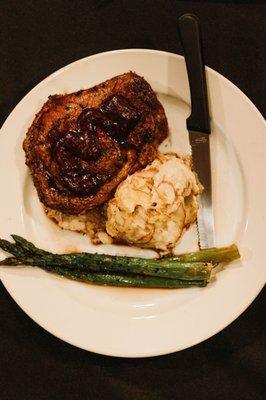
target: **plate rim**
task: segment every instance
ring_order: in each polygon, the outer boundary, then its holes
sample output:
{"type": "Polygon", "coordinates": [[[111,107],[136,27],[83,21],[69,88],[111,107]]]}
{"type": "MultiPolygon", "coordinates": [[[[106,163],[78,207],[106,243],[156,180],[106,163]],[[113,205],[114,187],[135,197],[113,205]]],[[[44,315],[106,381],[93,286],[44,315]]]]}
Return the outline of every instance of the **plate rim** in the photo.
{"type": "MultiPolygon", "coordinates": [[[[52,79],[75,64],[79,64],[88,59],[99,58],[108,55],[123,53],[132,53],[143,52],[149,54],[154,54],[163,55],[184,60],[184,56],[176,53],[161,50],[157,50],[142,48],[124,48],[126,49],[111,50],[98,53],[87,56],[81,58],[71,62],[65,66],[61,67],[45,77],[27,92],[16,104],[11,110],[7,116],[4,120],[0,128],[0,133],[3,128],[11,115],[15,109],[25,101],[26,97],[39,88],[43,84],[51,79],[52,79]]],[[[249,98],[246,93],[242,90],[235,84],[222,74],[210,67],[206,63],[205,67],[210,73],[215,75],[224,81],[228,85],[234,88],[241,96],[254,110],[264,123],[266,124],[265,120],[262,114],[253,102],[249,98]]]]}
{"type": "MultiPolygon", "coordinates": [[[[51,327],[46,327],[42,320],[39,323],[38,318],[32,317],[30,313],[15,299],[14,293],[6,286],[2,279],[1,279],[4,286],[7,291],[18,305],[33,321],[58,338],[70,344],[88,351],[94,352],[100,354],[112,356],[137,358],[140,357],[153,357],[171,353],[173,352],[185,350],[187,348],[192,347],[206,340],[220,332],[233,322],[248,308],[259,294],[266,283],[262,283],[261,287],[250,302],[243,307],[235,315],[228,323],[214,333],[211,333],[203,339],[196,340],[192,345],[188,345],[179,350],[173,349],[156,353],[152,352],[152,354],[135,353],[135,355],[115,354],[111,352],[110,353],[91,350],[80,345],[59,336],[51,330],[51,327]]],[[[5,127],[9,120],[9,119],[18,106],[23,105],[27,97],[33,94],[39,87],[74,65],[81,63],[89,59],[92,61],[96,58],[99,58],[108,55],[126,53],[136,53],[140,52],[148,54],[156,54],[185,60],[181,55],[169,52],[157,50],[133,48],[135,49],[124,49],[107,51],[84,57],[62,67],[49,75],[36,85],[20,100],[7,117],[2,125],[0,133],[5,127]]],[[[253,110],[262,121],[266,124],[262,115],[254,104],[243,91],[238,88],[235,84],[218,72],[208,66],[207,69],[210,73],[215,75],[220,79],[226,83],[224,84],[231,86],[253,109],[253,110]]]]}

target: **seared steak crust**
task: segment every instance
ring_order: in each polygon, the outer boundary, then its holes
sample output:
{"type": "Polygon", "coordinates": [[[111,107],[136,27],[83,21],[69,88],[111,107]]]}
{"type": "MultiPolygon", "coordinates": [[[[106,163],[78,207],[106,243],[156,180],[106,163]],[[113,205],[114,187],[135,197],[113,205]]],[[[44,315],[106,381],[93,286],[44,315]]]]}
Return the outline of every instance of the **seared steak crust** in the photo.
{"type": "Polygon", "coordinates": [[[29,168],[41,202],[46,206],[68,214],[78,214],[89,210],[107,201],[119,183],[136,170],[145,166],[155,158],[158,145],[167,137],[168,131],[167,121],[163,108],[149,84],[144,79],[133,72],[129,72],[106,81],[92,88],[69,94],[51,96],[36,116],[27,133],[23,146],[26,156],[26,163],[29,168]]]}

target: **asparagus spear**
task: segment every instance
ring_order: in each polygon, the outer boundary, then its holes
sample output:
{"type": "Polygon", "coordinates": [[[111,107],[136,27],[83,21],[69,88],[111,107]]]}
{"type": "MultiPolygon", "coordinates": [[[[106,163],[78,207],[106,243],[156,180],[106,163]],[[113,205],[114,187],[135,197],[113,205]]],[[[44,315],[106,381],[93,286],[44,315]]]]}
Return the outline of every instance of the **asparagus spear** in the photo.
{"type": "Polygon", "coordinates": [[[48,272],[52,272],[71,279],[84,282],[93,283],[99,285],[119,286],[128,287],[156,288],[186,288],[195,286],[196,287],[203,287],[207,285],[207,282],[203,280],[184,280],[170,279],[150,276],[138,275],[122,274],[124,275],[116,274],[93,273],[77,270],[71,270],[61,267],[56,267],[54,268],[47,268],[48,272]]]}
{"type": "MultiPolygon", "coordinates": [[[[153,261],[159,262],[163,265],[169,262],[179,262],[183,263],[188,262],[188,263],[195,262],[209,262],[214,263],[225,262],[229,262],[240,258],[240,254],[236,245],[232,243],[232,245],[224,247],[219,248],[215,247],[194,252],[187,253],[169,257],[165,257],[161,259],[153,261]]],[[[15,241],[17,245],[23,249],[27,254],[51,255],[52,253],[42,250],[38,248],[30,242],[18,235],[12,235],[12,237],[15,241]]],[[[71,253],[73,254],[57,255],[55,256],[59,256],[70,257],[72,262],[85,261],[91,256],[95,257],[97,256],[100,261],[104,257],[108,257],[112,258],[114,257],[123,259],[126,257],[112,256],[102,255],[98,254],[82,253],[71,253]]],[[[0,245],[3,241],[5,246],[10,246],[11,250],[14,244],[0,238],[0,245]]],[[[143,259],[139,258],[130,257],[131,263],[139,263],[139,259],[143,261],[143,259]]]]}
{"type": "Polygon", "coordinates": [[[15,243],[12,243],[4,239],[0,239],[0,248],[6,252],[12,254],[17,257],[22,257],[26,254],[25,253],[24,249],[19,246],[15,243]]]}
{"type": "Polygon", "coordinates": [[[240,257],[236,244],[228,247],[208,249],[193,253],[189,253],[173,257],[167,257],[160,260],[152,259],[144,259],[133,257],[126,257],[84,253],[64,254],[55,254],[39,249],[25,239],[16,235],[12,235],[16,243],[11,243],[0,238],[0,248],[14,255],[16,257],[10,257],[0,262],[0,265],[26,265],[39,266],[44,269],[73,279],[100,284],[105,284],[121,286],[156,287],[174,287],[205,286],[210,276],[211,270],[213,266],[210,262],[218,262],[231,261],[240,257]]]}
{"type": "MultiPolygon", "coordinates": [[[[49,253],[43,256],[33,255],[25,253],[25,255],[9,258],[7,260],[8,265],[32,265],[42,267],[62,267],[69,270],[78,269],[81,271],[85,271],[106,273],[137,274],[173,279],[192,280],[209,280],[212,268],[212,263],[189,263],[169,262],[161,266],[158,260],[127,257],[113,256],[94,254],[83,253],[77,254],[61,255],[49,253]]],[[[4,259],[0,265],[6,265],[4,259]]]]}
{"type": "Polygon", "coordinates": [[[41,256],[50,254],[52,254],[47,251],[37,248],[35,245],[24,238],[18,235],[14,234],[11,235],[17,245],[26,253],[30,254],[41,255],[41,256]]]}
{"type": "Polygon", "coordinates": [[[8,257],[0,261],[0,266],[14,266],[25,265],[23,261],[22,260],[15,257],[8,257]]]}
{"type": "Polygon", "coordinates": [[[187,263],[194,262],[212,262],[213,264],[223,262],[230,262],[240,258],[240,254],[238,249],[236,245],[232,243],[232,245],[224,247],[218,248],[214,247],[214,248],[205,249],[195,252],[188,253],[170,257],[166,257],[161,260],[162,263],[170,261],[177,262],[189,262],[187,263]]]}
{"type": "MultiPolygon", "coordinates": [[[[35,249],[26,247],[20,252],[11,243],[1,240],[0,241],[0,247],[8,249],[14,253],[18,254],[21,258],[14,257],[10,257],[0,262],[0,265],[26,265],[39,266],[46,271],[79,281],[93,283],[99,285],[105,285],[129,287],[156,288],[173,288],[202,287],[207,286],[207,280],[187,280],[163,278],[159,277],[136,274],[117,274],[107,273],[91,272],[84,270],[76,269],[72,268],[70,269],[63,266],[54,265],[52,266],[47,263],[47,257],[44,259],[40,257],[24,258],[20,256],[20,255],[24,250],[24,257],[26,257],[28,251],[35,251],[35,249]]],[[[53,255],[47,252],[46,251],[46,254],[53,255]]]]}

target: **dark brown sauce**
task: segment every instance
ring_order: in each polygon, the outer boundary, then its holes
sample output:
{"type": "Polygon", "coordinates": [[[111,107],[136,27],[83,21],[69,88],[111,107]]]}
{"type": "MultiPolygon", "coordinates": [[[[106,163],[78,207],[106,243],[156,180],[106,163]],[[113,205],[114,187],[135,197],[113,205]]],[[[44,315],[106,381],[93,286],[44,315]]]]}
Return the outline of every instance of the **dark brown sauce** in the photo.
{"type": "Polygon", "coordinates": [[[136,125],[139,120],[140,116],[138,112],[132,104],[123,96],[118,94],[118,95],[107,98],[103,103],[100,108],[106,119],[105,123],[103,127],[105,128],[107,133],[111,136],[113,140],[122,145],[126,143],[128,136],[131,131],[136,125]]]}
{"type": "Polygon", "coordinates": [[[135,126],[139,120],[140,115],[136,109],[128,99],[118,93],[117,95],[108,98],[104,101],[99,109],[93,108],[86,109],[78,116],[77,124],[80,130],[96,130],[97,127],[103,129],[105,133],[109,135],[113,140],[122,145],[126,143],[128,135],[135,126]]]}
{"type": "Polygon", "coordinates": [[[61,178],[67,188],[71,191],[81,196],[91,195],[97,192],[98,188],[102,185],[103,181],[101,176],[94,175],[89,171],[85,169],[72,169],[63,173],[61,178]]]}
{"type": "Polygon", "coordinates": [[[104,135],[108,136],[116,143],[123,146],[127,145],[128,136],[140,119],[139,113],[129,100],[119,94],[108,98],[101,104],[100,108],[85,108],[77,118],[77,129],[67,131],[58,135],[56,131],[50,133],[52,156],[57,166],[58,172],[57,179],[66,190],[74,195],[86,196],[95,194],[106,181],[113,177],[100,172],[97,174],[93,173],[92,163],[96,162],[100,157],[104,156],[100,138],[104,135]]]}

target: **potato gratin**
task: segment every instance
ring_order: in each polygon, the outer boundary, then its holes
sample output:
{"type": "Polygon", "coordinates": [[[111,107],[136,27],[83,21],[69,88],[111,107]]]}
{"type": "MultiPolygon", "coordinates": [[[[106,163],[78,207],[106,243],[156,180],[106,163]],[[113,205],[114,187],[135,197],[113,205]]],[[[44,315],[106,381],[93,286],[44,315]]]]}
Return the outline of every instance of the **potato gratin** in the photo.
{"type": "Polygon", "coordinates": [[[107,211],[107,219],[106,228],[109,235],[117,239],[121,239],[139,246],[153,248],[164,251],[170,251],[177,243],[185,229],[196,220],[198,207],[197,199],[197,195],[201,193],[202,187],[198,180],[196,175],[191,169],[191,162],[189,157],[181,158],[174,154],[158,154],[157,158],[148,166],[144,169],[133,174],[120,184],[113,199],[109,201],[107,211]]]}

